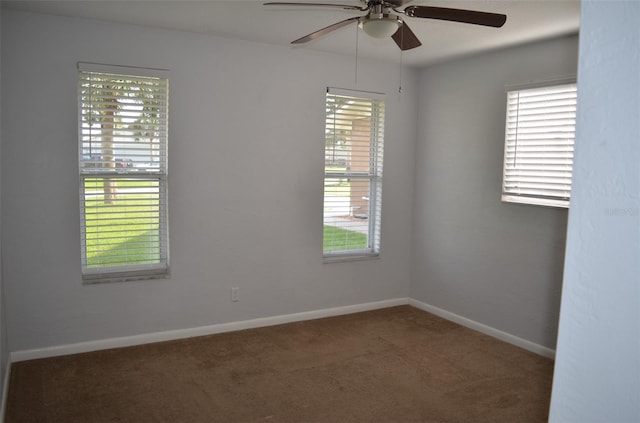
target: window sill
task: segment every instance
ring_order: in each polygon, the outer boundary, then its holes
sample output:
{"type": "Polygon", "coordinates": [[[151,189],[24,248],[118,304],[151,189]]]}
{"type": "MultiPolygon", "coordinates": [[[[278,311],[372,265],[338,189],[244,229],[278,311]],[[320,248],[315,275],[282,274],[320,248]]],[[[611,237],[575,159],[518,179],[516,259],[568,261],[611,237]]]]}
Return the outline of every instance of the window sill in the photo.
{"type": "Polygon", "coordinates": [[[170,279],[170,274],[168,270],[162,270],[164,271],[148,272],[111,273],[99,274],[82,274],[82,280],[83,284],[88,285],[107,283],[127,282],[132,281],[158,279],[170,279]]]}
{"type": "Polygon", "coordinates": [[[364,253],[360,254],[345,254],[327,255],[323,256],[323,263],[327,264],[331,263],[350,262],[354,261],[373,260],[380,258],[380,253],[364,253]]]}
{"type": "Polygon", "coordinates": [[[502,202],[509,203],[532,205],[550,207],[569,209],[569,200],[565,199],[554,199],[535,197],[531,197],[515,195],[503,193],[501,198],[502,202]]]}

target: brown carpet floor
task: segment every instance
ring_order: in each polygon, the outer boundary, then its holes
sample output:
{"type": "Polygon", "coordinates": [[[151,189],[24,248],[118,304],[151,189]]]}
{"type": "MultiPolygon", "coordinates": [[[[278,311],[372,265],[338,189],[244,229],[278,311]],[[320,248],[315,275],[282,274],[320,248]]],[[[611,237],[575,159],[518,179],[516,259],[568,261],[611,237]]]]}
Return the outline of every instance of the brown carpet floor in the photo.
{"type": "Polygon", "coordinates": [[[12,367],[6,412],[6,422],[386,422],[547,422],[553,367],[552,361],[460,326],[409,306],[400,306],[386,309],[284,325],[188,339],[15,363],[12,367]]]}

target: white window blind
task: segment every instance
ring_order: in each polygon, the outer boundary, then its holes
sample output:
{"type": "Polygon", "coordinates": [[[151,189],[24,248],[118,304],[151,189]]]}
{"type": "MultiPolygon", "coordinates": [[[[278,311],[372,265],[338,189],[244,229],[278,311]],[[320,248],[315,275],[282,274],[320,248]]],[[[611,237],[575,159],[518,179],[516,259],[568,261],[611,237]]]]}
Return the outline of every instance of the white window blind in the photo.
{"type": "Polygon", "coordinates": [[[570,198],[574,147],[576,100],[576,83],[566,84],[508,91],[502,197],[502,201],[562,207],[568,207],[570,198]]]}
{"type": "Polygon", "coordinates": [[[384,100],[381,94],[356,92],[334,89],[328,89],[326,96],[324,192],[324,213],[323,250],[325,259],[334,260],[360,258],[378,255],[380,250],[381,196],[382,182],[383,149],[384,127],[384,100]]]}
{"type": "Polygon", "coordinates": [[[168,80],[166,71],[87,64],[79,63],[79,150],[82,262],[83,279],[88,282],[163,277],[168,273],[167,167],[168,80]]]}

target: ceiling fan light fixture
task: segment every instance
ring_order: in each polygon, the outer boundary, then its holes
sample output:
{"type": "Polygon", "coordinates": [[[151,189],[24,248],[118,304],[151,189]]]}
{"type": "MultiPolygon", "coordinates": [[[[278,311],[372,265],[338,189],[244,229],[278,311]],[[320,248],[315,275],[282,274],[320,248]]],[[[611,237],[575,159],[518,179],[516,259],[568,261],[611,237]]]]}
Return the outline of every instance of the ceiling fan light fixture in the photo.
{"type": "Polygon", "coordinates": [[[362,28],[366,34],[374,38],[387,38],[393,35],[398,29],[401,22],[398,18],[388,15],[380,18],[367,19],[362,22],[362,28]]]}

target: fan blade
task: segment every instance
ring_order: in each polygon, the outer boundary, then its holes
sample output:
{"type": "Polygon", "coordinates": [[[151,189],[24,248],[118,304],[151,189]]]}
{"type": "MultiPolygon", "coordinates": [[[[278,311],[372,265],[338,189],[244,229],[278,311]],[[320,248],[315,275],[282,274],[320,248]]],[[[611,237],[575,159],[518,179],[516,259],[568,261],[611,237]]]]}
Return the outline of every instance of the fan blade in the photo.
{"type": "Polygon", "coordinates": [[[291,42],[291,44],[300,44],[305,43],[318,38],[328,33],[338,29],[347,25],[354,21],[360,20],[360,17],[354,17],[336,23],[316,31],[312,33],[291,42]]]}
{"type": "Polygon", "coordinates": [[[357,6],[349,5],[336,4],[324,3],[310,3],[288,2],[268,2],[262,4],[265,6],[302,6],[325,7],[329,7],[340,8],[348,10],[354,10],[363,11],[368,9],[366,8],[362,8],[357,6]]]}
{"type": "Polygon", "coordinates": [[[486,26],[495,27],[502,27],[507,19],[506,15],[468,10],[426,6],[409,6],[402,12],[408,16],[413,17],[435,19],[459,22],[486,26]]]}
{"type": "Polygon", "coordinates": [[[415,48],[423,45],[417,37],[409,27],[406,22],[403,22],[398,29],[392,36],[392,40],[393,39],[402,51],[407,50],[415,48]]]}

